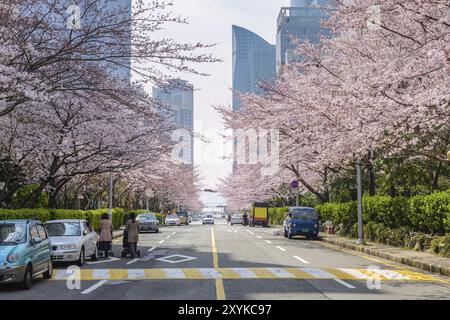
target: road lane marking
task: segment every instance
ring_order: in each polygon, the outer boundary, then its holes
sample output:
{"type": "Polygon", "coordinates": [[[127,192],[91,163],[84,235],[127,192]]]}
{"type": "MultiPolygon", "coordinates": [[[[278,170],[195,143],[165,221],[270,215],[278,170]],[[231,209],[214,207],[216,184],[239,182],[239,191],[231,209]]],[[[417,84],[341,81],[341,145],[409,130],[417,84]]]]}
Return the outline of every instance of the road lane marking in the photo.
{"type": "Polygon", "coordinates": [[[257,236],[258,239],[262,239],[262,237],[261,236],[257,236]]]}
{"type": "Polygon", "coordinates": [[[288,251],[286,249],[280,246],[277,246],[275,247],[284,252],[288,251]]]}
{"type": "Polygon", "coordinates": [[[121,260],[120,258],[112,257],[110,257],[110,258],[106,260],[94,261],[86,261],[86,264],[91,265],[99,264],[104,263],[119,261],[121,260]]]}
{"type": "Polygon", "coordinates": [[[153,246],[147,250],[147,252],[151,252],[155,250],[157,247],[155,246],[153,246]]]}
{"type": "MultiPolygon", "coordinates": [[[[80,269],[80,281],[109,280],[154,280],[177,279],[213,279],[217,280],[228,279],[288,279],[292,278],[301,279],[323,279],[336,280],[334,279],[347,280],[364,281],[371,277],[383,277],[382,281],[410,282],[412,281],[431,282],[441,282],[441,279],[425,274],[409,272],[404,272],[401,270],[381,270],[382,276],[375,273],[368,273],[367,270],[359,269],[337,268],[301,268],[275,267],[258,268],[181,268],[147,269],[80,269]]],[[[64,281],[69,279],[74,276],[65,270],[55,270],[55,274],[51,281],[64,281]]],[[[224,297],[220,291],[222,289],[219,284],[219,291],[220,297],[224,297]]]]}
{"type": "Polygon", "coordinates": [[[108,282],[108,280],[102,280],[100,281],[87,289],[81,292],[82,295],[86,295],[92,292],[103,285],[104,284],[108,282]]]}
{"type": "Polygon", "coordinates": [[[269,240],[265,240],[266,243],[271,244],[273,243],[269,240]]]}
{"type": "Polygon", "coordinates": [[[177,232],[172,232],[172,235],[175,235],[176,233],[177,232]]]}
{"type": "Polygon", "coordinates": [[[266,269],[273,273],[276,277],[281,278],[295,278],[295,275],[281,268],[268,268],[266,269]]]}
{"type": "Polygon", "coordinates": [[[253,231],[247,230],[245,231],[253,235],[255,235],[255,233],[251,232],[253,231]]]}
{"type": "Polygon", "coordinates": [[[136,259],[133,259],[126,263],[126,265],[130,265],[135,263],[139,261],[139,258],[134,258],[136,259]]]}
{"type": "Polygon", "coordinates": [[[171,237],[171,235],[168,235],[166,238],[166,239],[170,239],[171,237]]]}
{"type": "Polygon", "coordinates": [[[239,232],[236,230],[233,232],[237,234],[239,232]]]}
{"type": "Polygon", "coordinates": [[[162,244],[165,240],[164,239],[160,241],[159,240],[159,244],[162,244]]]}
{"type": "MultiPolygon", "coordinates": [[[[219,262],[215,237],[214,229],[212,227],[211,230],[211,244],[213,259],[213,265],[214,269],[218,269],[219,267],[219,262]]],[[[216,295],[217,300],[226,300],[224,286],[223,281],[220,277],[220,279],[215,279],[216,295]]]]}
{"type": "Polygon", "coordinates": [[[294,258],[300,261],[305,264],[309,264],[309,262],[298,256],[293,256],[294,258]]]}
{"type": "Polygon", "coordinates": [[[350,289],[355,289],[357,288],[352,285],[342,280],[338,279],[335,279],[333,280],[341,284],[350,289]]]}

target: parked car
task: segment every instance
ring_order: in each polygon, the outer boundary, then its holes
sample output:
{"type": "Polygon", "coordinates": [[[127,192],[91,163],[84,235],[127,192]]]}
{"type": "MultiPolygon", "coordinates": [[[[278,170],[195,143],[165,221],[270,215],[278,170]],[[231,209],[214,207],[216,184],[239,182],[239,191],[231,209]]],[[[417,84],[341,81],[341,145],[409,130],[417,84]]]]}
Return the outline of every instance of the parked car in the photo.
{"type": "Polygon", "coordinates": [[[304,236],[307,238],[317,238],[319,231],[319,227],[320,223],[318,214],[314,208],[304,207],[291,207],[288,209],[288,213],[284,222],[284,236],[290,239],[295,236],[299,235],[304,236]]]}
{"type": "Polygon", "coordinates": [[[180,226],[180,221],[179,217],[175,214],[173,214],[168,216],[167,216],[165,220],[165,224],[168,226],[180,226]]]}
{"type": "Polygon", "coordinates": [[[189,225],[189,217],[188,212],[182,211],[178,212],[177,211],[177,216],[178,216],[180,220],[180,224],[189,225]]]}
{"type": "Polygon", "coordinates": [[[136,219],[140,222],[139,223],[140,227],[139,232],[149,231],[153,231],[157,233],[159,232],[159,220],[154,213],[145,213],[143,214],[139,214],[136,219]]]}
{"type": "Polygon", "coordinates": [[[76,262],[78,266],[84,265],[87,256],[92,260],[96,260],[98,256],[97,244],[99,236],[93,229],[87,220],[69,219],[67,220],[56,220],[45,222],[45,227],[49,235],[51,242],[53,261],[62,262],[76,262]]]}
{"type": "Polygon", "coordinates": [[[244,219],[243,214],[239,213],[235,213],[231,218],[230,224],[232,225],[237,224],[244,225],[244,219]]]}
{"type": "Polygon", "coordinates": [[[212,214],[206,214],[203,219],[202,222],[203,225],[208,224],[214,224],[214,218],[212,214]]]}
{"type": "Polygon", "coordinates": [[[0,283],[19,283],[22,289],[30,289],[34,278],[42,274],[45,279],[51,279],[53,271],[52,254],[50,240],[46,231],[41,221],[31,220],[10,220],[0,221],[0,283]]]}

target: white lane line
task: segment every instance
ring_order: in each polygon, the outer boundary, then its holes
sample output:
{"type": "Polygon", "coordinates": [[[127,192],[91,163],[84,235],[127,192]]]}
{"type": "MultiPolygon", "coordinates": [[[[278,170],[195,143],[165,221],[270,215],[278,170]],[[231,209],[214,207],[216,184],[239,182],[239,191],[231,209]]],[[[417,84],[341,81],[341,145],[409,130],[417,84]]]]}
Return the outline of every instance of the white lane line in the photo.
{"type": "Polygon", "coordinates": [[[139,261],[139,258],[134,258],[136,259],[133,259],[130,261],[126,263],[126,265],[130,265],[135,263],[139,261]]]}
{"type": "Polygon", "coordinates": [[[365,280],[369,278],[369,276],[358,271],[353,269],[343,268],[338,269],[353,276],[361,280],[365,280]]]}
{"type": "Polygon", "coordinates": [[[275,247],[284,252],[287,251],[286,249],[280,246],[277,246],[275,247]]]}
{"type": "Polygon", "coordinates": [[[128,279],[138,280],[139,279],[145,279],[145,271],[142,269],[128,269],[128,279]]]}
{"type": "Polygon", "coordinates": [[[245,231],[249,233],[251,233],[249,234],[255,235],[252,231],[248,230],[245,231]]]}
{"type": "Polygon", "coordinates": [[[262,239],[262,237],[261,236],[257,236],[258,239],[262,239]]]}
{"type": "Polygon", "coordinates": [[[253,272],[252,271],[245,268],[232,268],[232,270],[238,274],[242,278],[257,278],[257,275],[253,272]]]}
{"type": "Polygon", "coordinates": [[[305,264],[309,264],[309,262],[305,260],[298,256],[293,256],[294,258],[300,261],[305,264]]]}
{"type": "Polygon", "coordinates": [[[323,279],[338,279],[336,278],[338,277],[333,274],[329,273],[326,271],[321,269],[313,268],[302,268],[301,270],[311,275],[316,278],[323,279]]]}
{"type": "Polygon", "coordinates": [[[110,275],[109,274],[109,269],[94,269],[93,272],[93,279],[100,280],[104,280],[109,279],[110,275]]]}
{"type": "Polygon", "coordinates": [[[265,240],[266,243],[271,244],[273,243],[269,240],[265,240]]]}
{"type": "Polygon", "coordinates": [[[283,269],[279,268],[265,268],[268,270],[272,273],[279,278],[295,278],[295,276],[291,273],[283,269]]]}
{"type": "Polygon", "coordinates": [[[175,235],[176,233],[177,232],[172,232],[172,235],[175,235]]]}
{"type": "Polygon", "coordinates": [[[166,237],[166,239],[170,239],[172,237],[170,235],[166,237]]]}
{"type": "Polygon", "coordinates": [[[350,289],[354,289],[357,288],[352,285],[340,279],[333,279],[337,282],[341,284],[350,289]]]}
{"type": "Polygon", "coordinates": [[[164,269],[166,273],[167,277],[167,278],[176,279],[181,279],[186,278],[186,276],[181,269],[164,269]]]}
{"type": "Polygon", "coordinates": [[[112,262],[116,261],[120,261],[122,259],[114,257],[110,257],[109,260],[93,261],[87,261],[86,264],[91,265],[99,264],[104,263],[112,262]]]}
{"type": "Polygon", "coordinates": [[[165,241],[163,240],[159,241],[159,244],[161,244],[165,241]]]}
{"type": "Polygon", "coordinates": [[[234,233],[238,234],[237,233],[239,232],[235,230],[234,233]]]}
{"type": "Polygon", "coordinates": [[[155,246],[153,246],[147,250],[147,252],[151,252],[155,250],[157,247],[155,246]]]}
{"type": "Polygon", "coordinates": [[[104,284],[109,280],[103,280],[101,281],[100,281],[87,289],[81,292],[82,295],[86,295],[92,292],[103,285],[104,284]]]}

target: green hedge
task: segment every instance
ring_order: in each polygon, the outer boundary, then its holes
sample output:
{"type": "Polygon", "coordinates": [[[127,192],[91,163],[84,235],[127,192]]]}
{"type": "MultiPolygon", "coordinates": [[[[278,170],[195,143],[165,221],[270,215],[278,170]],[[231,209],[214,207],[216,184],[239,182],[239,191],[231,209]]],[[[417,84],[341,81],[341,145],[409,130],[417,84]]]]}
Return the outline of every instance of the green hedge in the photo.
{"type": "Polygon", "coordinates": [[[288,207],[272,207],[274,208],[269,208],[269,223],[272,225],[282,225],[284,220],[285,215],[288,210],[288,207]]]}
{"type": "MultiPolygon", "coordinates": [[[[62,219],[87,219],[96,231],[100,229],[100,221],[102,213],[108,212],[108,209],[86,210],[76,210],[54,209],[20,209],[14,210],[0,209],[0,220],[23,219],[28,219],[35,218],[45,222],[45,221],[62,219]]],[[[125,212],[122,208],[114,208],[113,210],[112,223],[117,230],[123,223],[125,212]]]]}
{"type": "MultiPolygon", "coordinates": [[[[426,196],[416,196],[411,198],[399,197],[379,196],[371,197],[367,196],[363,197],[363,221],[366,225],[369,222],[382,224],[388,228],[394,229],[399,228],[406,228],[411,231],[431,234],[436,235],[444,235],[450,231],[450,191],[436,193],[426,196]]],[[[320,213],[322,221],[333,221],[334,226],[341,225],[341,229],[345,229],[344,233],[352,233],[354,224],[357,222],[357,206],[356,202],[348,202],[346,203],[328,203],[316,206],[317,211],[320,213]]]]}

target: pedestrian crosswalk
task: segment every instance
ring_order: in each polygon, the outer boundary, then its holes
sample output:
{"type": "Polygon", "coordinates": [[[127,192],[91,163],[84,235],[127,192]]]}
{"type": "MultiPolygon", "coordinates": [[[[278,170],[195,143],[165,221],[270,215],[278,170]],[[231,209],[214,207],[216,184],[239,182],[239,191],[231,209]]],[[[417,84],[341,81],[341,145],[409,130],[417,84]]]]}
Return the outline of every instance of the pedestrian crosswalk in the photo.
{"type": "Polygon", "coordinates": [[[98,280],[153,280],[176,279],[194,280],[211,279],[320,279],[361,280],[376,279],[386,281],[440,281],[439,279],[431,275],[405,270],[358,269],[340,268],[290,268],[269,267],[265,268],[177,268],[155,269],[81,269],[55,270],[52,280],[68,280],[76,278],[83,281],[98,280]]]}

